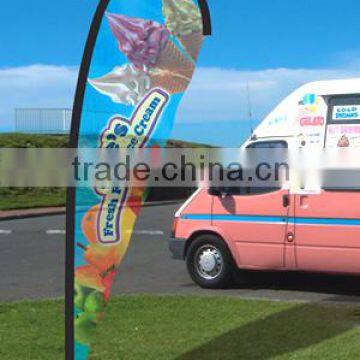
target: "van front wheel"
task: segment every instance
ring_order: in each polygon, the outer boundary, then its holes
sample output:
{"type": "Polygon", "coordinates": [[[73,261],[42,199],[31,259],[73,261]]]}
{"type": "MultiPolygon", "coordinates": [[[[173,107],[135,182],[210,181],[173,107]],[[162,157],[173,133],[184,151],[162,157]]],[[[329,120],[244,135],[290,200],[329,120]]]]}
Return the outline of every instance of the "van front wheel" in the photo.
{"type": "Polygon", "coordinates": [[[203,288],[210,288],[214,289],[227,287],[231,284],[234,270],[234,262],[230,252],[225,243],[215,235],[207,234],[206,235],[202,235],[193,241],[188,250],[186,260],[188,271],[193,281],[203,288]]]}

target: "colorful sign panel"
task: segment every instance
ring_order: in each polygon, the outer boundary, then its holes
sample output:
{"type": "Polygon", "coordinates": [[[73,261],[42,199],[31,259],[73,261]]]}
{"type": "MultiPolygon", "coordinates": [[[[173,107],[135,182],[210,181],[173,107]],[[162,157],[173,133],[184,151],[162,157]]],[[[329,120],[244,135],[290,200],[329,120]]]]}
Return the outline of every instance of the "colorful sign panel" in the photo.
{"type": "Polygon", "coordinates": [[[326,123],[327,105],[322,97],[315,94],[305,94],[301,99],[299,103],[297,121],[297,130],[299,135],[300,143],[301,147],[316,146],[323,145],[325,133],[326,123]]]}
{"type": "Polygon", "coordinates": [[[328,125],[327,129],[326,142],[326,146],[334,148],[335,147],[345,148],[350,147],[360,147],[360,124],[343,124],[339,125],[335,124],[336,125],[328,125]]]}
{"type": "Polygon", "coordinates": [[[333,110],[332,119],[334,121],[351,121],[360,120],[360,105],[347,105],[343,106],[334,106],[333,110]]]}
{"type": "MultiPolygon", "coordinates": [[[[138,149],[146,147],[160,147],[165,145],[171,131],[178,106],[192,78],[204,37],[210,33],[209,16],[206,1],[186,0],[158,0],[150,2],[145,0],[122,1],[118,0],[100,2],[90,33],[81,70],[75,103],[72,130],[72,147],[83,147],[120,149],[138,149]]],[[[146,195],[146,189],[133,185],[111,185],[105,188],[81,188],[69,190],[67,228],[67,359],[87,359],[94,340],[94,330],[103,317],[106,306],[109,302],[112,284],[132,237],[132,232],[146,195]]]]}
{"type": "Polygon", "coordinates": [[[324,112],[323,99],[315,94],[306,94],[303,98],[299,105],[299,109],[298,124],[301,128],[313,127],[323,127],[326,121],[325,119],[324,112]]]}

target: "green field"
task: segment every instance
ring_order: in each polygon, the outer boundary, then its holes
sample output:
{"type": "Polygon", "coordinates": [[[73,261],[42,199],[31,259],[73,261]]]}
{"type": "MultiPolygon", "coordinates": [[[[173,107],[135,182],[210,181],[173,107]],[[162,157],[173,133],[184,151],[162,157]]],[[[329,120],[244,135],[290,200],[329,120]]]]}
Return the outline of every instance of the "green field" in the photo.
{"type": "Polygon", "coordinates": [[[0,210],[9,210],[22,209],[35,208],[48,207],[65,206],[66,202],[66,188],[0,188],[0,210]]]}
{"type": "Polygon", "coordinates": [[[66,135],[45,135],[23,134],[0,134],[0,148],[67,148],[69,145],[69,137],[66,135]]]}
{"type": "MultiPolygon", "coordinates": [[[[32,208],[47,207],[64,206],[66,203],[66,189],[60,188],[0,188],[0,211],[3,210],[23,209],[32,208]]],[[[64,148],[68,147],[68,135],[60,135],[56,136],[50,135],[15,134],[0,134],[0,148],[64,148]]]]}
{"type": "MultiPolygon", "coordinates": [[[[129,359],[180,359],[184,360],[213,359],[333,359],[359,359],[360,349],[360,307],[301,304],[278,302],[247,300],[225,297],[169,297],[136,296],[114,298],[109,305],[105,319],[98,329],[98,338],[91,359],[108,360],[129,359]]],[[[63,344],[64,339],[63,316],[63,301],[40,301],[38,302],[8,303],[0,304],[0,359],[7,359],[64,359],[63,344]]]]}
{"type": "MultiPolygon", "coordinates": [[[[46,135],[24,134],[15,134],[0,134],[0,148],[67,148],[69,145],[69,135],[46,135]]],[[[194,143],[177,140],[170,139],[166,145],[170,148],[207,148],[210,146],[205,144],[194,143]]]]}

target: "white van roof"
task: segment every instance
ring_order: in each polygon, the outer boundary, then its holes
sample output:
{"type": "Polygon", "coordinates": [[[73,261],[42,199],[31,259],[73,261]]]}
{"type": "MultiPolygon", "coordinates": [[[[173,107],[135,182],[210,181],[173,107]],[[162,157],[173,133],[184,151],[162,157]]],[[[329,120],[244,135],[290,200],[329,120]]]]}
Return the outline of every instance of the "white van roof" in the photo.
{"type": "Polygon", "coordinates": [[[331,80],[311,82],[304,85],[297,90],[293,93],[301,93],[299,94],[314,93],[320,96],[338,95],[351,94],[360,94],[360,78],[353,78],[351,79],[347,79],[331,80]]]}
{"type": "Polygon", "coordinates": [[[323,97],[335,95],[360,94],[360,78],[347,79],[331,80],[311,82],[300,87],[283,100],[261,123],[254,131],[255,138],[267,138],[272,137],[276,138],[291,137],[296,136],[294,126],[295,120],[298,116],[299,104],[306,94],[313,94],[317,96],[323,97]]]}

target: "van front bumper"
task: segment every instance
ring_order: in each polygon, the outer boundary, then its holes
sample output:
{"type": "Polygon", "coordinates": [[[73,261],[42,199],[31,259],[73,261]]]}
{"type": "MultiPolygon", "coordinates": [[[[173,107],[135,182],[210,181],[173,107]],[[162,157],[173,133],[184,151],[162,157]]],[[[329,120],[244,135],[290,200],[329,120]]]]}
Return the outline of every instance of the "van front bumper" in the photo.
{"type": "Polygon", "coordinates": [[[173,237],[168,240],[169,246],[170,251],[172,254],[173,259],[178,260],[184,260],[185,258],[185,251],[186,239],[178,238],[173,238],[173,237]]]}

